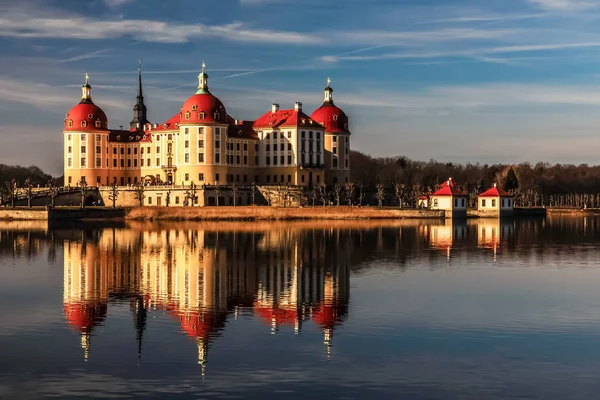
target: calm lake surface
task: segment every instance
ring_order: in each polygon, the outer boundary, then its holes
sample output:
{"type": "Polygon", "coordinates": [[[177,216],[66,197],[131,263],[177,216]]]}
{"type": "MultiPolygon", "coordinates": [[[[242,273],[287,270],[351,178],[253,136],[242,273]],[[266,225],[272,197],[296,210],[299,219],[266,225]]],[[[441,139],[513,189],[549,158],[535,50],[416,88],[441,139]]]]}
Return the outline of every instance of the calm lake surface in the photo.
{"type": "Polygon", "coordinates": [[[481,220],[455,224],[436,221],[241,223],[170,223],[84,224],[50,227],[38,222],[0,222],[0,398],[126,398],[397,399],[598,399],[600,392],[600,219],[592,217],[552,218],[545,220],[481,220]]]}

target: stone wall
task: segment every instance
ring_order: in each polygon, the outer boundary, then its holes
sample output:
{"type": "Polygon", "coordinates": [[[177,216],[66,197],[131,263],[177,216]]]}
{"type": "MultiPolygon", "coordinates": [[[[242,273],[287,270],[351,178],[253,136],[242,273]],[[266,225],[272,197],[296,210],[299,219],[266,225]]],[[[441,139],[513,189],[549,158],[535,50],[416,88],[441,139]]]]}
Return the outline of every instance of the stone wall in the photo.
{"type": "Polygon", "coordinates": [[[4,208],[0,210],[0,220],[48,220],[48,211],[45,209],[20,209],[4,208]]]}

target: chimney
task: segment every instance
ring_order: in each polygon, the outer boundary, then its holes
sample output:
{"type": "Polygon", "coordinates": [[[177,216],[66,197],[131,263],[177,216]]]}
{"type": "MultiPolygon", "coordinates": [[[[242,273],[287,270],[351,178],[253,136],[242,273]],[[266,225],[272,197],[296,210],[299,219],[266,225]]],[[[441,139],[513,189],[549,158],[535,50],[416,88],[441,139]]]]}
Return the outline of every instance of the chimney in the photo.
{"type": "Polygon", "coordinates": [[[300,102],[296,102],[294,108],[296,112],[301,112],[302,110],[302,103],[300,102]]]}
{"type": "Polygon", "coordinates": [[[272,106],[272,113],[276,113],[279,109],[279,104],[275,103],[273,103],[272,106]]]}

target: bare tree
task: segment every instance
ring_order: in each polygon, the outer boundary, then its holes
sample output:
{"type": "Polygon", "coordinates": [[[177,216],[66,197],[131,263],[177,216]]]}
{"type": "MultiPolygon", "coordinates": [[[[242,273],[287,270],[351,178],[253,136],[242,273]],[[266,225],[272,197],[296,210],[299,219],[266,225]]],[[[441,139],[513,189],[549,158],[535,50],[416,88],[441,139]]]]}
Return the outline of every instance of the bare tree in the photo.
{"type": "Polygon", "coordinates": [[[352,207],[352,202],[354,194],[355,188],[355,184],[351,182],[347,182],[345,185],[345,188],[348,204],[349,207],[352,207]]]}
{"type": "Polygon", "coordinates": [[[5,184],[9,198],[10,198],[11,206],[13,208],[15,207],[15,203],[17,199],[19,192],[19,187],[17,182],[14,178],[7,182],[5,184]]]}
{"type": "Polygon", "coordinates": [[[81,179],[81,181],[79,181],[77,185],[79,192],[81,202],[80,207],[81,208],[85,208],[85,197],[87,193],[88,186],[86,181],[84,180],[86,179],[81,179]]]}
{"type": "MultiPolygon", "coordinates": [[[[189,204],[193,207],[196,201],[197,190],[197,185],[192,181],[189,186],[187,192],[186,190],[186,195],[188,198],[191,204],[189,204]]],[[[217,206],[218,204],[218,197],[217,199],[217,206]]]]}
{"type": "Polygon", "coordinates": [[[219,207],[219,202],[220,188],[219,184],[216,184],[214,187],[214,191],[216,199],[216,206],[219,207]]]}
{"type": "Polygon", "coordinates": [[[109,187],[109,194],[108,198],[112,203],[112,208],[116,208],[116,203],[119,193],[118,186],[116,180],[114,180],[109,187]]]}
{"type": "Polygon", "coordinates": [[[340,207],[340,203],[342,191],[342,186],[337,183],[336,183],[333,188],[334,194],[336,201],[336,206],[340,207]]]}
{"type": "Polygon", "coordinates": [[[251,194],[252,204],[254,207],[255,203],[255,198],[257,189],[257,185],[256,182],[253,182],[251,186],[251,194]]]}
{"type": "Polygon", "coordinates": [[[380,183],[376,185],[377,190],[376,197],[378,201],[378,205],[380,209],[383,205],[383,201],[385,197],[385,187],[383,183],[380,183]]]}
{"type": "Polygon", "coordinates": [[[395,186],[395,194],[398,200],[399,208],[402,208],[406,192],[406,184],[396,183],[395,186]]]}
{"type": "Polygon", "coordinates": [[[48,188],[48,196],[50,197],[51,201],[51,207],[55,207],[55,200],[59,193],[61,188],[57,185],[57,182],[53,179],[49,181],[48,188]]]}
{"type": "Polygon", "coordinates": [[[363,207],[362,206],[364,195],[364,185],[361,185],[359,189],[358,203],[359,207],[363,207]]]}
{"type": "Polygon", "coordinates": [[[237,201],[239,193],[239,188],[236,183],[233,183],[232,186],[233,205],[234,207],[237,205],[237,201]]]}
{"type": "Polygon", "coordinates": [[[136,200],[138,200],[140,208],[142,205],[143,207],[143,202],[146,197],[145,192],[145,188],[144,183],[140,182],[135,184],[133,188],[134,190],[134,196],[136,200]]]}
{"type": "Polygon", "coordinates": [[[282,188],[283,204],[284,208],[287,206],[291,196],[291,191],[289,186],[286,182],[286,185],[282,188]]]}
{"type": "Polygon", "coordinates": [[[317,199],[319,199],[320,192],[318,187],[313,185],[311,188],[310,193],[310,197],[312,201],[312,207],[315,207],[315,203],[317,199]]]}
{"type": "Polygon", "coordinates": [[[319,187],[319,193],[322,203],[323,206],[326,206],[328,198],[328,194],[326,189],[326,185],[325,184],[321,184],[319,187]]]}
{"type": "Polygon", "coordinates": [[[172,189],[168,189],[166,192],[166,207],[169,207],[170,205],[171,199],[172,189]]]}
{"type": "Polygon", "coordinates": [[[271,206],[272,202],[272,192],[270,188],[269,187],[266,191],[266,198],[268,206],[271,206]]]}
{"type": "Polygon", "coordinates": [[[24,191],[27,201],[27,205],[30,209],[32,206],[32,201],[34,193],[34,187],[29,178],[27,178],[24,183],[24,191]]]}

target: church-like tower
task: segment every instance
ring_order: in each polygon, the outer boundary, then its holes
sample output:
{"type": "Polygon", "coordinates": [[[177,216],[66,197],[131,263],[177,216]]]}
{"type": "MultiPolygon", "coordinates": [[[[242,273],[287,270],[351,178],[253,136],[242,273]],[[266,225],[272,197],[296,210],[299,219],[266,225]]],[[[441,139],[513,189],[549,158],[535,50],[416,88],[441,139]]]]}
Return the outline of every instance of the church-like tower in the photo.
{"type": "Polygon", "coordinates": [[[137,94],[136,103],[133,108],[133,118],[130,124],[130,130],[135,131],[139,130],[143,132],[145,125],[150,123],[147,118],[147,108],[144,103],[143,91],[142,86],[142,81],[141,66],[138,70],[138,90],[137,94]]]}

